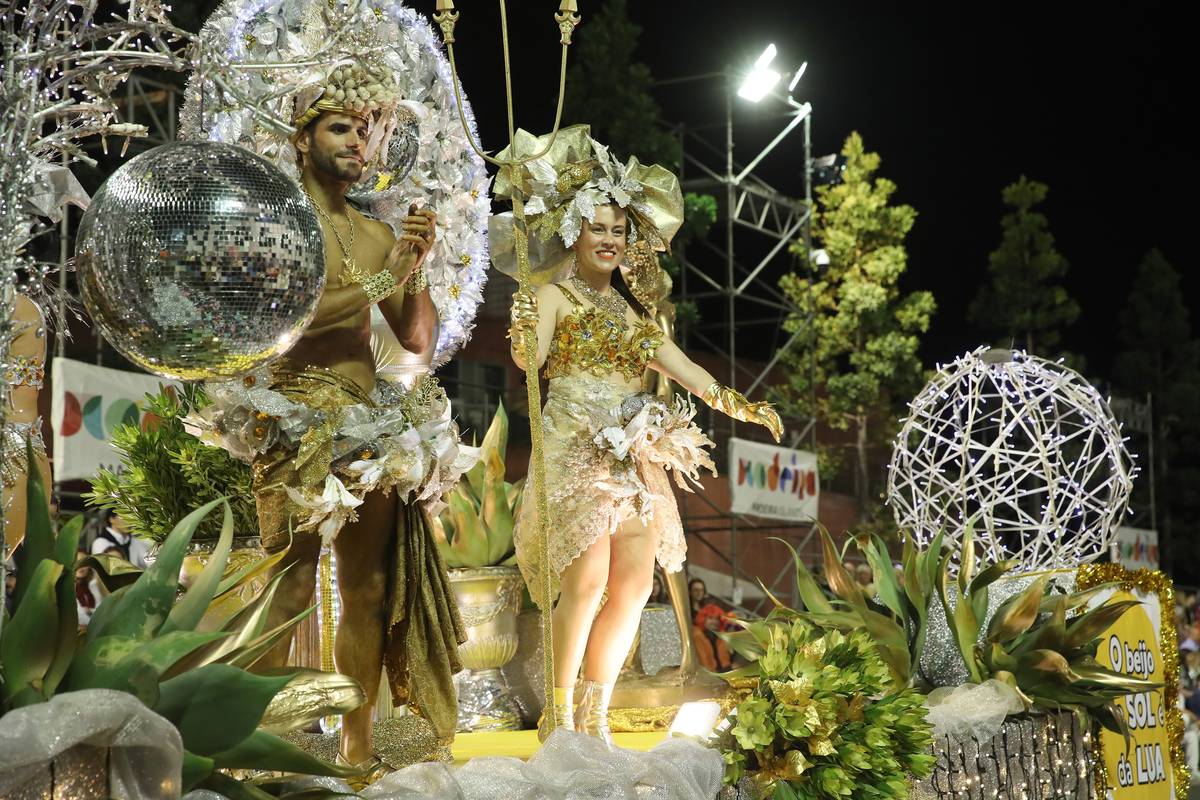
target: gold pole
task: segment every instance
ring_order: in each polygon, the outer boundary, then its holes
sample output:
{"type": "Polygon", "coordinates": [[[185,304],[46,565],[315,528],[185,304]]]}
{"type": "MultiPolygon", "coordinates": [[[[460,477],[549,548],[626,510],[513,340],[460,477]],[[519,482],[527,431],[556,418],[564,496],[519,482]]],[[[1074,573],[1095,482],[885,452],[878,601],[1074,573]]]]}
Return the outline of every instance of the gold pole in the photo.
{"type": "MultiPolygon", "coordinates": [[[[452,0],[437,0],[434,18],[442,32],[450,63],[456,102],[461,122],[473,149],[484,160],[508,172],[512,195],[515,245],[518,263],[518,285],[523,292],[530,289],[530,266],[520,171],[523,165],[544,155],[552,146],[559,130],[564,99],[567,56],[573,30],[580,21],[576,0],[563,0],[555,17],[562,47],[559,86],[554,125],[546,147],[539,153],[521,157],[516,154],[514,112],[506,6],[505,0],[499,0],[500,4],[509,144],[509,159],[501,160],[488,156],[473,139],[465,117],[454,52],[454,28],[459,16],[452,0]]],[[[549,540],[549,517],[546,493],[540,387],[536,363],[537,345],[536,331],[528,331],[521,337],[521,351],[524,355],[531,442],[530,476],[535,504],[535,538],[543,567],[542,584],[535,588],[541,601],[542,617],[544,700],[547,711],[553,708],[553,637],[551,621],[552,581],[548,568],[549,540]]],[[[546,719],[549,729],[554,730],[554,716],[551,712],[546,719]]]]}

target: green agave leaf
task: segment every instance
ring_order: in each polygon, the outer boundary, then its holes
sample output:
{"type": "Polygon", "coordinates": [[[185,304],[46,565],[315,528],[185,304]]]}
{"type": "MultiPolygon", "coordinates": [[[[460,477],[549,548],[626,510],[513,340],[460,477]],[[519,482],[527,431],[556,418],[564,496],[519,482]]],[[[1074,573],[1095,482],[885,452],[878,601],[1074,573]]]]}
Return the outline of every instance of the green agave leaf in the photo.
{"type": "Polygon", "coordinates": [[[488,553],[488,545],[487,536],[475,507],[458,493],[451,493],[448,497],[448,510],[454,526],[456,534],[449,548],[448,567],[481,567],[486,565],[488,553]]]}
{"type": "Polygon", "coordinates": [[[500,403],[481,444],[481,462],[484,466],[484,485],[479,493],[480,497],[486,497],[492,487],[503,486],[505,474],[505,457],[509,426],[507,415],[502,403],[500,403]]]}
{"type": "Polygon", "coordinates": [[[1043,674],[1042,681],[1048,680],[1052,678],[1057,681],[1069,684],[1076,679],[1067,660],[1058,652],[1051,650],[1041,649],[1022,654],[1018,659],[1019,670],[1023,672],[1030,671],[1043,674]]]}
{"type": "Polygon", "coordinates": [[[268,574],[270,570],[284,558],[290,548],[290,546],[270,554],[247,566],[221,581],[214,599],[219,598],[228,593],[238,591],[253,581],[268,574]]]}
{"type": "Polygon", "coordinates": [[[58,615],[57,626],[57,639],[54,658],[45,673],[42,688],[43,696],[48,699],[52,697],[71,664],[79,637],[77,609],[76,605],[74,572],[79,538],[82,530],[84,517],[81,513],[68,521],[59,532],[55,547],[54,558],[63,568],[63,572],[55,584],[56,602],[58,615]]]}
{"type": "MultiPolygon", "coordinates": [[[[1093,599],[1105,592],[1119,588],[1119,582],[1107,582],[1089,588],[1085,590],[1081,590],[1065,595],[1068,612],[1090,604],[1093,599]]],[[[1054,602],[1054,597],[1047,597],[1043,604],[1042,613],[1052,610],[1048,606],[1054,602]]]]}
{"type": "Polygon", "coordinates": [[[233,516],[231,506],[226,502],[224,506],[224,517],[221,531],[208,563],[196,578],[191,587],[182,598],[176,602],[159,631],[159,636],[176,631],[189,631],[195,629],[215,596],[227,565],[233,539],[233,516]]]}
{"type": "MultiPolygon", "coordinates": [[[[105,619],[103,628],[96,635],[125,635],[147,639],[153,636],[165,622],[174,602],[180,569],[188,545],[195,530],[203,520],[224,499],[218,499],[206,504],[188,515],[178,523],[160,547],[154,562],[128,590],[117,613],[110,619],[105,619]]],[[[94,617],[89,626],[89,631],[96,623],[94,617]]]]}
{"type": "Polygon", "coordinates": [[[89,643],[99,638],[100,631],[106,628],[110,619],[117,615],[132,584],[119,588],[100,600],[96,609],[93,613],[85,634],[85,641],[89,643]]]}
{"type": "Polygon", "coordinates": [[[968,589],[968,594],[964,596],[965,602],[969,604],[974,618],[978,625],[982,625],[982,621],[987,618],[987,614],[989,599],[989,587],[985,584],[972,592],[968,589]]]}
{"type": "Polygon", "coordinates": [[[513,531],[515,522],[508,504],[503,480],[490,484],[484,496],[481,511],[483,525],[487,536],[487,565],[493,565],[504,559],[513,548],[513,531]]]}
{"type": "Polygon", "coordinates": [[[47,624],[47,620],[58,620],[58,615],[55,594],[55,583],[63,572],[63,566],[48,557],[39,563],[26,580],[26,592],[12,617],[3,627],[0,638],[0,696],[10,700],[18,693],[28,688],[40,692],[44,676],[53,663],[59,638],[56,626],[47,624]]]}
{"type": "Polygon", "coordinates": [[[1017,659],[1004,650],[1004,649],[999,643],[992,643],[989,652],[989,666],[994,674],[997,671],[1003,671],[1010,672],[1018,668],[1018,664],[1017,659]]]}
{"type": "Polygon", "coordinates": [[[756,578],[761,590],[772,603],[774,608],[786,608],[786,605],[779,600],[770,590],[762,580],[761,578],[756,578]]]}
{"type": "Polygon", "coordinates": [[[1045,594],[1049,576],[1041,576],[1023,592],[1008,599],[998,608],[989,625],[987,636],[988,641],[1007,641],[1024,632],[1036,621],[1041,602],[1045,594]]]}
{"type": "Polygon", "coordinates": [[[253,733],[273,696],[288,683],[292,676],[259,676],[222,664],[209,664],[160,683],[160,697],[153,709],[175,724],[181,734],[185,748],[196,754],[209,757],[233,748],[253,733]]]}
{"type": "Polygon", "coordinates": [[[806,609],[813,612],[832,612],[833,607],[818,586],[815,580],[799,555],[789,542],[779,537],[771,537],[772,540],[783,543],[788,549],[795,565],[797,594],[806,609]]]}
{"type": "Polygon", "coordinates": [[[104,588],[110,592],[114,592],[120,588],[131,585],[141,576],[143,570],[109,551],[101,554],[92,554],[81,557],[78,561],[76,567],[82,567],[86,566],[93,569],[104,588]]]}
{"type": "Polygon", "coordinates": [[[235,746],[212,756],[215,766],[220,768],[268,770],[337,777],[351,777],[358,773],[351,768],[334,765],[316,758],[274,735],[262,730],[256,730],[235,746]]]}
{"type": "Polygon", "coordinates": [[[275,796],[252,784],[242,782],[220,772],[213,771],[195,788],[205,788],[210,789],[231,800],[276,800],[275,796]]]}
{"type": "Polygon", "coordinates": [[[1112,625],[1131,608],[1142,605],[1140,601],[1134,600],[1114,602],[1110,601],[1093,608],[1069,622],[1066,628],[1066,646],[1071,647],[1078,647],[1100,635],[1112,625]]]}
{"type": "Polygon", "coordinates": [[[975,650],[980,625],[969,602],[958,593],[958,584],[949,577],[950,566],[952,555],[948,553],[942,559],[942,569],[938,574],[937,587],[948,622],[961,655],[973,682],[980,683],[983,679],[975,650]],[[953,606],[950,599],[952,591],[955,599],[953,606]]]}
{"type": "Polygon", "coordinates": [[[215,767],[212,759],[200,756],[185,750],[183,755],[182,780],[183,791],[186,792],[196,787],[199,783],[212,774],[215,767]]]}
{"type": "Polygon", "coordinates": [[[249,646],[256,641],[263,631],[269,612],[270,606],[282,577],[286,572],[287,567],[274,575],[263,591],[244,607],[236,612],[217,629],[232,633],[230,637],[203,647],[179,662],[169,673],[172,678],[187,670],[222,660],[241,648],[249,646]]]}
{"type": "Polygon", "coordinates": [[[296,626],[315,611],[318,606],[314,605],[274,628],[263,633],[248,643],[220,657],[220,662],[245,669],[250,669],[260,659],[293,631],[296,626]]]}
{"type": "Polygon", "coordinates": [[[989,586],[1016,567],[1018,563],[1016,559],[1009,559],[993,563],[978,573],[970,582],[968,591],[972,593],[989,586]]]}
{"type": "Polygon", "coordinates": [[[26,482],[27,517],[25,534],[20,548],[16,550],[17,580],[14,592],[14,601],[18,606],[34,584],[34,576],[39,565],[44,561],[54,558],[56,535],[49,516],[49,508],[44,484],[32,447],[32,443],[26,441],[26,474],[30,477],[26,482]]]}
{"type": "Polygon", "coordinates": [[[830,534],[823,526],[818,526],[818,531],[821,539],[825,572],[830,589],[835,595],[849,603],[857,609],[865,610],[866,602],[862,591],[857,582],[842,563],[830,534]]]}
{"type": "Polygon", "coordinates": [[[204,645],[230,635],[224,632],[200,633],[189,631],[175,631],[146,641],[129,637],[104,636],[88,645],[71,670],[71,689],[110,688],[137,694],[136,687],[146,680],[146,669],[150,671],[155,687],[154,696],[139,698],[152,707],[156,701],[158,679],[170,668],[185,656],[204,645]]]}
{"type": "Polygon", "coordinates": [[[942,568],[942,555],[944,536],[944,532],[940,532],[935,535],[928,548],[922,556],[923,566],[920,578],[923,597],[931,597],[936,588],[938,578],[942,568]]]}
{"type": "Polygon", "coordinates": [[[1095,662],[1076,662],[1071,664],[1071,671],[1084,681],[1097,684],[1117,690],[1122,694],[1128,694],[1138,692],[1152,691],[1162,688],[1163,683],[1133,677],[1123,673],[1116,672],[1095,662]]]}
{"type": "Polygon", "coordinates": [[[959,594],[965,596],[969,595],[968,589],[977,564],[974,543],[974,519],[967,522],[960,540],[959,556],[960,560],[958,578],[959,594]]]}
{"type": "Polygon", "coordinates": [[[1125,742],[1125,752],[1128,757],[1132,742],[1130,729],[1124,716],[1118,709],[1115,703],[1109,703],[1089,709],[1089,714],[1105,728],[1111,731],[1122,735],[1125,742]]]}
{"type": "Polygon", "coordinates": [[[928,606],[930,594],[921,592],[919,574],[921,558],[910,535],[903,535],[902,567],[903,571],[902,587],[912,610],[912,621],[914,633],[910,647],[915,661],[919,662],[920,655],[923,651],[927,630],[928,606]]]}
{"type": "Polygon", "coordinates": [[[900,587],[889,555],[881,539],[877,536],[872,536],[863,551],[868,563],[872,570],[875,587],[884,605],[901,620],[906,622],[915,616],[914,610],[900,587]]]}

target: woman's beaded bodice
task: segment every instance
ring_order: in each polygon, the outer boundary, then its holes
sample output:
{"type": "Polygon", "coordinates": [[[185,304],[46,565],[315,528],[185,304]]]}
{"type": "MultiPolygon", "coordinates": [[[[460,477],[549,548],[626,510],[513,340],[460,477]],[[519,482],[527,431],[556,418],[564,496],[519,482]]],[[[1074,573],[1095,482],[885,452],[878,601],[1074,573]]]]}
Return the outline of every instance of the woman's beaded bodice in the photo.
{"type": "Polygon", "coordinates": [[[544,375],[547,379],[579,373],[603,377],[616,373],[629,381],[639,379],[664,342],[664,334],[653,322],[646,320],[634,324],[630,336],[630,326],[626,320],[594,307],[587,307],[565,286],[557,285],[574,307],[556,325],[547,360],[544,375]]]}

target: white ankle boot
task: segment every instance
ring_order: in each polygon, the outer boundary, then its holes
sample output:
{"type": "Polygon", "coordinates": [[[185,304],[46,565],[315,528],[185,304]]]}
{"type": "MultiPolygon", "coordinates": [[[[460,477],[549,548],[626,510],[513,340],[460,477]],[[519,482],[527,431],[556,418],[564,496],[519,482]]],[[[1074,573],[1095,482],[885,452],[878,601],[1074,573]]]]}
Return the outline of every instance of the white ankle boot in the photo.
{"type": "Polygon", "coordinates": [[[575,729],[600,739],[610,746],[614,745],[608,722],[608,708],[614,684],[583,680],[580,701],[575,712],[574,724],[575,729]]]}

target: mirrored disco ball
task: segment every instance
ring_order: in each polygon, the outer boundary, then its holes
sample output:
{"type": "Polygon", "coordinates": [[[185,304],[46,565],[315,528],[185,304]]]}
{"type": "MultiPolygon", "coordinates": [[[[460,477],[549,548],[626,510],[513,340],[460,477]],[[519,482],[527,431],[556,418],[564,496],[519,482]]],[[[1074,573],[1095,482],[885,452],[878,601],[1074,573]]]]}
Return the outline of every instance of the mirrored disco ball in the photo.
{"type": "Polygon", "coordinates": [[[383,163],[379,171],[365,175],[351,190],[348,195],[352,200],[369,201],[379,193],[398,186],[408,175],[414,167],[419,151],[419,123],[415,114],[401,106],[397,111],[397,122],[382,160],[383,163]]]}
{"type": "Polygon", "coordinates": [[[268,161],[240,147],[223,143],[180,141],[161,146],[129,160],[101,186],[83,217],[78,234],[76,260],[84,301],[104,337],[131,362],[160,376],[188,380],[234,378],[286,352],[299,338],[315,314],[325,281],[323,238],[318,219],[299,186],[268,161]]]}

